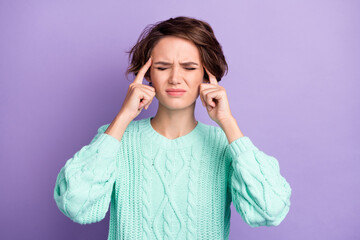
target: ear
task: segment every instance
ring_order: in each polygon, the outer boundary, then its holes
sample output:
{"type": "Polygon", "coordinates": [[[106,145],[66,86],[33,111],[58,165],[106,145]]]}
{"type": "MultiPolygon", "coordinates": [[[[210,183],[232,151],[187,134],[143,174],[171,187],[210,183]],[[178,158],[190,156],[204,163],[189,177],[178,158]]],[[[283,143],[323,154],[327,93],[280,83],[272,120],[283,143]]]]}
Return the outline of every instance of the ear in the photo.
{"type": "Polygon", "coordinates": [[[203,79],[203,83],[209,83],[209,79],[207,79],[204,75],[203,79]]]}
{"type": "Polygon", "coordinates": [[[203,68],[204,74],[203,78],[203,82],[208,83],[210,82],[209,77],[204,67],[203,68]]]}

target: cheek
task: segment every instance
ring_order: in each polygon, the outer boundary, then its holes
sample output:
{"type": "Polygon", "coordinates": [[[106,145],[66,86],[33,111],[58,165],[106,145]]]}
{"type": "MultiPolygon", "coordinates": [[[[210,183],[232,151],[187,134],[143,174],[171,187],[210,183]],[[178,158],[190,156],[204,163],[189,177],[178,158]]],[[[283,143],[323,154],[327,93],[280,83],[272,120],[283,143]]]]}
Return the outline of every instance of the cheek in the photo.
{"type": "Polygon", "coordinates": [[[151,75],[152,79],[156,79],[157,81],[161,81],[167,78],[167,73],[164,71],[160,71],[156,69],[152,69],[151,71],[151,75]]]}
{"type": "Polygon", "coordinates": [[[197,74],[197,79],[198,79],[200,83],[202,83],[204,78],[204,74],[203,71],[198,71],[197,74]]]}

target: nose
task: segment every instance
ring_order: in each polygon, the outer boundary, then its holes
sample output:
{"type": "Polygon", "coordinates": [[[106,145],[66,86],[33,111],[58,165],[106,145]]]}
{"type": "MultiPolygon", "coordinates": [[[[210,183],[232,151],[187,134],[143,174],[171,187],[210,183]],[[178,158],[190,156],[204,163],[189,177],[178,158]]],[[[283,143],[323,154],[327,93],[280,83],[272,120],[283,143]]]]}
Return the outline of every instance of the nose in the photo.
{"type": "Polygon", "coordinates": [[[172,69],[171,74],[169,77],[169,83],[174,84],[179,84],[182,80],[181,81],[182,77],[182,76],[180,71],[178,67],[176,66],[175,65],[172,69]]]}

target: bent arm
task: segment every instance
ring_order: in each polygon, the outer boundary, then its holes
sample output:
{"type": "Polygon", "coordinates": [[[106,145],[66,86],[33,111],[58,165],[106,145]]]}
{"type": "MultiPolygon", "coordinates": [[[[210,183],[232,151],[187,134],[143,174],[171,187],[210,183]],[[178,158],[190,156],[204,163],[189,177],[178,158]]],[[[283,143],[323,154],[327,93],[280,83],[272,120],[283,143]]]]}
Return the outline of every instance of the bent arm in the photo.
{"type": "Polygon", "coordinates": [[[61,211],[65,215],[75,222],[82,224],[94,223],[102,220],[105,216],[108,210],[112,192],[113,185],[115,181],[118,171],[118,161],[120,141],[104,132],[110,124],[99,127],[98,132],[89,145],[84,146],[69,159],[59,173],[57,177],[54,192],[54,198],[58,207],[61,211]]]}
{"type": "Polygon", "coordinates": [[[252,227],[265,226],[276,226],[281,223],[289,211],[290,205],[291,187],[284,177],[280,173],[279,163],[275,157],[266,154],[258,149],[246,135],[237,139],[227,146],[227,156],[231,159],[228,186],[231,192],[232,200],[236,210],[241,216],[246,223],[252,227]]]}

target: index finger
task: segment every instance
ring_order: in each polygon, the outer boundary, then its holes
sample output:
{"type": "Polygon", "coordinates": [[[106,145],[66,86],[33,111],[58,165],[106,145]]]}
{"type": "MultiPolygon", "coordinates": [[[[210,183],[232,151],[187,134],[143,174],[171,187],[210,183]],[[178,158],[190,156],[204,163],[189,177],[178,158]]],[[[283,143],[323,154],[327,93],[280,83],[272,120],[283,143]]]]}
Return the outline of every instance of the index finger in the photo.
{"type": "Polygon", "coordinates": [[[211,84],[219,85],[218,84],[216,77],[207,70],[205,66],[204,67],[204,68],[206,71],[209,77],[209,80],[211,84]]]}
{"type": "Polygon", "coordinates": [[[133,82],[136,83],[142,84],[143,80],[144,77],[147,71],[151,65],[152,63],[152,58],[151,55],[147,62],[143,65],[136,76],[136,77],[133,82]]]}

